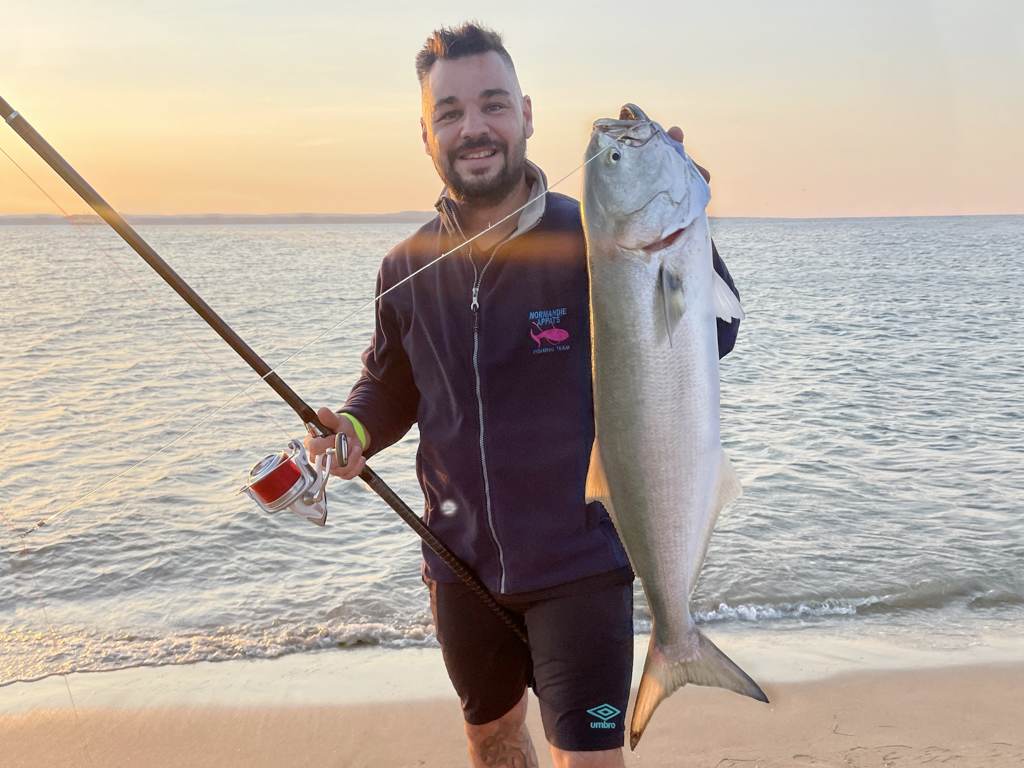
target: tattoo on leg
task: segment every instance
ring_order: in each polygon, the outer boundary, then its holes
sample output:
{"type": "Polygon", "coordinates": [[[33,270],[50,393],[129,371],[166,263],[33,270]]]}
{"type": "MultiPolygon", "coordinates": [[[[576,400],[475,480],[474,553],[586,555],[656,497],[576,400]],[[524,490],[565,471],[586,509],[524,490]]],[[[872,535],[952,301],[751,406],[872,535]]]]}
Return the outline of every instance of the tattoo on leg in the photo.
{"type": "Polygon", "coordinates": [[[537,768],[538,760],[536,752],[525,726],[520,728],[518,734],[509,733],[502,730],[484,739],[478,746],[480,760],[484,766],[499,766],[509,768],[537,768]]]}

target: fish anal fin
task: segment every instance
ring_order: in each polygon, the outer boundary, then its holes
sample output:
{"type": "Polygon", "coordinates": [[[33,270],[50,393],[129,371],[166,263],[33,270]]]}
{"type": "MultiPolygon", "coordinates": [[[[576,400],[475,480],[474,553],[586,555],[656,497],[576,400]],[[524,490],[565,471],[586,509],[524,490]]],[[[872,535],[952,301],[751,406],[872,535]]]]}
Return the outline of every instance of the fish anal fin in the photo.
{"type": "Polygon", "coordinates": [[[734,319],[743,319],[745,314],[738,298],[722,277],[717,272],[713,272],[713,290],[715,311],[716,317],[723,319],[730,322],[734,319]]]}
{"type": "Polygon", "coordinates": [[[659,290],[661,294],[666,329],[670,345],[672,341],[672,333],[681,320],[686,307],[682,280],[663,264],[659,270],[659,290]]]}
{"type": "Polygon", "coordinates": [[[635,749],[655,710],[662,701],[680,688],[688,684],[721,688],[741,694],[768,704],[768,698],[756,682],[752,679],[696,628],[696,649],[691,658],[680,662],[674,662],[657,646],[652,638],[634,706],[630,728],[630,748],[635,749]]]}
{"type": "Polygon", "coordinates": [[[585,500],[588,504],[595,500],[602,503],[607,511],[611,514],[612,508],[609,485],[603,467],[601,460],[598,442],[596,438],[591,451],[590,463],[585,486],[585,500]]]}

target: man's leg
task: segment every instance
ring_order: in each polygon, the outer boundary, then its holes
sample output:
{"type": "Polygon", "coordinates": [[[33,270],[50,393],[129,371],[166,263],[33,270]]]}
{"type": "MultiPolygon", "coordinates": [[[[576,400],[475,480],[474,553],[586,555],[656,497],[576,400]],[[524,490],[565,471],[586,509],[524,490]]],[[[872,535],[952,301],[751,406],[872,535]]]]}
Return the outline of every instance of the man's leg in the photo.
{"type": "Polygon", "coordinates": [[[609,750],[584,752],[580,751],[563,751],[551,744],[551,752],[556,768],[624,768],[623,748],[609,750]]]}
{"type": "Polygon", "coordinates": [[[461,700],[472,766],[514,766],[518,768],[535,768],[537,757],[525,725],[527,706],[526,689],[533,675],[529,650],[501,619],[461,582],[440,582],[424,579],[429,587],[437,637],[441,647],[448,674],[461,700]]]}
{"type": "Polygon", "coordinates": [[[500,718],[486,724],[476,725],[466,722],[465,726],[472,766],[478,768],[497,766],[507,766],[511,768],[535,768],[538,764],[537,756],[525,723],[528,703],[528,695],[525,689],[522,698],[514,708],[500,718]]]}
{"type": "Polygon", "coordinates": [[[544,601],[532,605],[525,613],[531,644],[535,678],[535,690],[538,695],[545,732],[556,768],[620,768],[625,765],[622,750],[633,659],[632,614],[632,585],[627,583],[544,601]]]}
{"type": "Polygon", "coordinates": [[[623,747],[613,749],[592,751],[564,750],[550,743],[550,748],[555,768],[625,768],[623,747]]]}

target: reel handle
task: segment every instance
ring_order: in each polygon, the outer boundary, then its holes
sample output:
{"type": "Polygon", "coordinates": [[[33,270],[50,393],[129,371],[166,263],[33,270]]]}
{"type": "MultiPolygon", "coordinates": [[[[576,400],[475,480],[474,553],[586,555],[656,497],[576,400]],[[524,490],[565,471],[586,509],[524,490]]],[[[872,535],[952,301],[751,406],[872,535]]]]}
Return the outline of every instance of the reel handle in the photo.
{"type": "MultiPolygon", "coordinates": [[[[318,480],[302,495],[302,500],[306,505],[311,505],[323,499],[326,485],[330,477],[331,466],[335,455],[335,449],[328,449],[325,453],[318,456],[314,465],[318,480]]],[[[342,466],[347,462],[347,458],[338,465],[342,466]]],[[[344,434],[340,437],[344,438],[344,434]]]]}

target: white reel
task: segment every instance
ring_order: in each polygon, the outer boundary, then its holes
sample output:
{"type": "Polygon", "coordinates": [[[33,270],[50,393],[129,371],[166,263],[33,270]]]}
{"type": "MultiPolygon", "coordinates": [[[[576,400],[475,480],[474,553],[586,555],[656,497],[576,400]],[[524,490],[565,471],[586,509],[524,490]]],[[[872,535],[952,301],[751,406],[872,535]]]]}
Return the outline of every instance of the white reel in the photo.
{"type": "Polygon", "coordinates": [[[293,439],[289,442],[287,451],[279,450],[265,457],[251,469],[247,483],[238,493],[247,493],[267,514],[274,514],[286,508],[298,516],[319,526],[324,526],[328,512],[325,491],[335,453],[333,449],[317,457],[315,464],[311,463],[302,440],[293,439]]]}

